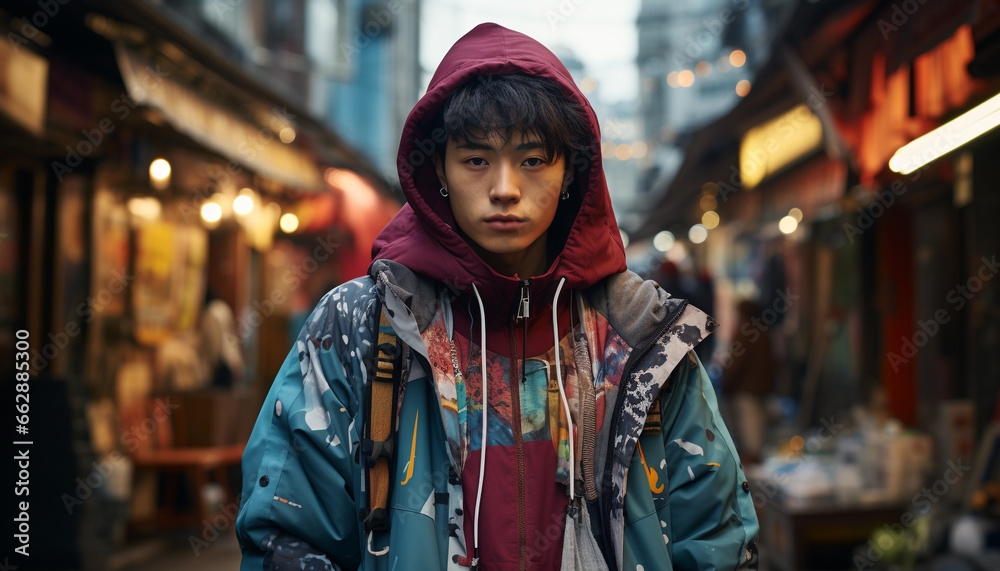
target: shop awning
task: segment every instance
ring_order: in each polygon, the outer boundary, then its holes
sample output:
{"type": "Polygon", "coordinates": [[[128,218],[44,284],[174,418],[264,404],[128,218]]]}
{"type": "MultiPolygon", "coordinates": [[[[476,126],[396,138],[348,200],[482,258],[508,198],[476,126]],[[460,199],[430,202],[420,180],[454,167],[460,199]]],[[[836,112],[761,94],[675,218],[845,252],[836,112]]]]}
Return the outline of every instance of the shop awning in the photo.
{"type": "Polygon", "coordinates": [[[0,109],[8,118],[37,136],[42,136],[45,129],[45,116],[49,65],[46,59],[26,49],[18,49],[12,42],[4,41],[0,43],[0,109]]]}
{"type": "Polygon", "coordinates": [[[119,43],[115,45],[116,56],[128,95],[137,104],[157,109],[171,126],[198,143],[256,173],[291,187],[303,190],[319,190],[325,188],[320,170],[314,160],[300,150],[279,140],[278,134],[282,128],[292,126],[290,120],[279,111],[273,112],[264,126],[249,121],[176,80],[131,48],[119,43]]]}

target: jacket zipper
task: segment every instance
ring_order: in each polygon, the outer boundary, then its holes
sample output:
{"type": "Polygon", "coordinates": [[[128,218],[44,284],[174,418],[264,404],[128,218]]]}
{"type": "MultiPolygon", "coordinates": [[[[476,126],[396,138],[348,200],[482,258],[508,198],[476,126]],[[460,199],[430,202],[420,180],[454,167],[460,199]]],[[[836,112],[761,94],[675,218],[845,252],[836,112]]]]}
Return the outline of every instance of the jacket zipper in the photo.
{"type": "MultiPolygon", "coordinates": [[[[511,400],[512,414],[511,418],[516,454],[517,492],[518,527],[518,566],[521,571],[526,570],[526,548],[527,540],[526,519],[525,476],[523,442],[523,435],[521,430],[520,393],[520,385],[525,381],[524,366],[525,355],[517,356],[517,323],[522,320],[526,327],[529,314],[529,281],[525,279],[522,283],[516,311],[510,328],[511,376],[509,383],[511,394],[511,400]],[[514,374],[519,374],[521,379],[515,379],[514,374]]],[[[526,336],[521,342],[526,344],[526,336]]]]}
{"type": "MultiPolygon", "coordinates": [[[[674,324],[688,305],[687,299],[680,304],[647,344],[631,352],[625,364],[620,378],[619,391],[610,421],[609,439],[613,440],[616,436],[614,429],[618,426],[624,405],[624,398],[626,385],[634,370],[643,357],[657,344],[662,337],[674,324]]],[[[610,484],[612,479],[611,475],[614,455],[614,446],[609,446],[606,456],[605,466],[601,481],[601,521],[604,549],[611,570],[617,570],[616,561],[608,518],[611,512],[610,484]]]]}

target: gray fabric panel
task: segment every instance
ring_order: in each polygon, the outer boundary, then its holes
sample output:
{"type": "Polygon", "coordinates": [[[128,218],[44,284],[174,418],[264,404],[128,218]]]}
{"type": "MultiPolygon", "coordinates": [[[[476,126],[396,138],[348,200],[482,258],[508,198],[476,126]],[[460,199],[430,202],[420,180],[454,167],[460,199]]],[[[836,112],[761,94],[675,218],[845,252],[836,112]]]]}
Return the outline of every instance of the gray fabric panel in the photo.
{"type": "Polygon", "coordinates": [[[669,315],[672,306],[666,302],[673,296],[650,280],[644,280],[632,271],[628,271],[610,276],[585,292],[589,301],[609,322],[615,330],[630,347],[639,347],[649,342],[669,315]]]}
{"type": "Polygon", "coordinates": [[[396,262],[381,259],[374,262],[370,270],[372,277],[384,272],[395,294],[409,309],[412,313],[420,332],[423,332],[432,320],[436,312],[438,302],[436,289],[433,281],[418,275],[408,268],[396,262]]]}

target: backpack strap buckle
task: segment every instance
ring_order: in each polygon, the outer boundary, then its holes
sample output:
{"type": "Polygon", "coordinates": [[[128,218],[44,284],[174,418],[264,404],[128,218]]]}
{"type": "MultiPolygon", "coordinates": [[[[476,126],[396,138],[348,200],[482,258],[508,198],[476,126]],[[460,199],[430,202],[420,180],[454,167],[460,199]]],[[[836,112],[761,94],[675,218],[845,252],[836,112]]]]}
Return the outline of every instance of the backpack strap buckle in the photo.
{"type": "Polygon", "coordinates": [[[376,508],[369,510],[363,510],[366,512],[362,519],[366,533],[370,533],[373,531],[383,531],[389,528],[389,523],[388,510],[384,508],[376,508]]]}
{"type": "Polygon", "coordinates": [[[379,458],[385,458],[390,462],[394,457],[394,441],[392,438],[385,440],[373,440],[369,438],[362,437],[359,446],[360,453],[365,460],[367,467],[372,468],[379,458]]]}

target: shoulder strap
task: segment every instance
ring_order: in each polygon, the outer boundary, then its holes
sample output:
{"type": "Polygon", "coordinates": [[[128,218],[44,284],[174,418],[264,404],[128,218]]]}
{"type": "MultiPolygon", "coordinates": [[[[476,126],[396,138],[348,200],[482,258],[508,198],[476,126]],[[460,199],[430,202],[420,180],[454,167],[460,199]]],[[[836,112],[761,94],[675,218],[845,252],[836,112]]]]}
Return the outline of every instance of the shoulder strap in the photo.
{"type": "Polygon", "coordinates": [[[379,321],[376,350],[369,354],[376,353],[376,358],[368,365],[367,404],[364,433],[359,448],[364,461],[368,505],[361,513],[366,532],[389,529],[388,509],[391,486],[390,481],[391,463],[393,459],[397,402],[399,394],[402,347],[381,304],[377,299],[375,307],[379,321]]]}

